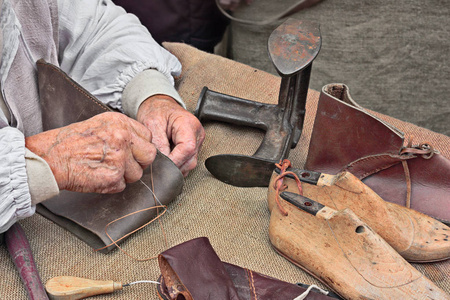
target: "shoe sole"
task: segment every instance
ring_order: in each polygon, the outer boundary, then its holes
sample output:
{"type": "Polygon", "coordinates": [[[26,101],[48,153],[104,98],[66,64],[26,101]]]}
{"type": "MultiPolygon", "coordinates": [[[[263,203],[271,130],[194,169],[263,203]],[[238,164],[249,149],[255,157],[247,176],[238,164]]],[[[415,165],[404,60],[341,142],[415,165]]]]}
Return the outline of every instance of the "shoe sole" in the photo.
{"type": "Polygon", "coordinates": [[[332,288],[325,282],[310,271],[286,255],[272,244],[272,248],[281,256],[288,260],[290,262],[298,267],[321,282],[323,284],[330,290],[334,292],[336,294],[343,299],[346,299],[341,294],[332,288]]]}

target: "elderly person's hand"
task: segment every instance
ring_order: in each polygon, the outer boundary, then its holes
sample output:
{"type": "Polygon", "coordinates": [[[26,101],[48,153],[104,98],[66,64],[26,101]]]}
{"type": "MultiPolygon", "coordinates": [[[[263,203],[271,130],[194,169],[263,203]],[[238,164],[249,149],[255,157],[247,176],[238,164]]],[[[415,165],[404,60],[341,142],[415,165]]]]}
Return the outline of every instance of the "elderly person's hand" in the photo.
{"type": "Polygon", "coordinates": [[[197,164],[197,160],[198,154],[205,137],[204,129],[198,119],[192,114],[180,106],[173,98],[163,95],[155,95],[144,101],[139,108],[137,115],[137,120],[145,125],[152,133],[152,142],[158,150],[169,157],[178,167],[185,177],[197,164]]]}
{"type": "MultiPolygon", "coordinates": [[[[234,11],[240,4],[242,2],[244,2],[244,0],[219,0],[219,4],[222,5],[220,6],[226,10],[234,11]]],[[[245,0],[246,5],[247,4],[251,4],[253,0],[245,0]]]]}
{"type": "Polygon", "coordinates": [[[54,175],[59,188],[79,192],[115,193],[123,190],[127,183],[139,180],[142,176],[143,170],[153,162],[156,154],[156,148],[151,142],[152,137],[151,133],[145,126],[121,113],[108,112],[93,117],[85,121],[72,124],[68,126],[44,132],[26,138],[26,147],[47,161],[54,175]]]}

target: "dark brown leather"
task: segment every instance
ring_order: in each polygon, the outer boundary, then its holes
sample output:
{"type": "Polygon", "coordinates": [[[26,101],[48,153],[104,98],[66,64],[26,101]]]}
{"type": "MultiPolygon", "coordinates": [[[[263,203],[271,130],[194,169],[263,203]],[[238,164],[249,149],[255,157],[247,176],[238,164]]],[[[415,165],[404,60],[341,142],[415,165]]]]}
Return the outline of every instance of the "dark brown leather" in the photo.
{"type": "Polygon", "coordinates": [[[399,154],[404,144],[404,134],[394,127],[372,115],[354,102],[349,93],[348,87],[339,84],[325,86],[322,90],[315,120],[305,169],[332,174],[345,170],[354,174],[384,199],[384,200],[405,206],[407,197],[407,181],[402,161],[406,161],[409,170],[411,181],[411,208],[440,220],[446,224],[450,224],[450,160],[435,152],[431,159],[426,159],[421,155],[399,154]]]}
{"type": "MultiPolygon", "coordinates": [[[[156,158],[151,167],[146,169],[141,180],[128,185],[124,191],[116,194],[95,194],[61,191],[59,195],[37,206],[37,212],[70,231],[95,249],[104,247],[112,242],[105,232],[105,228],[108,223],[130,213],[154,206],[156,202],[152,193],[147,186],[151,188],[153,180],[154,193],[161,203],[166,205],[173,200],[181,193],[183,185],[183,177],[180,171],[170,159],[158,152],[156,158]]],[[[97,114],[111,110],[70,78],[59,68],[40,59],[37,64],[38,70],[39,88],[44,130],[49,130],[85,120],[97,114]]],[[[156,209],[151,209],[128,217],[112,224],[108,228],[108,233],[112,239],[116,240],[151,220],[157,213],[156,209]]],[[[101,252],[108,252],[117,247],[113,245],[106,248],[101,252]]]]}
{"type": "MultiPolygon", "coordinates": [[[[178,245],[160,254],[158,259],[162,275],[159,279],[161,283],[158,287],[159,296],[165,300],[201,300],[210,299],[233,300],[246,300],[256,299],[261,300],[294,299],[303,293],[306,289],[302,287],[273,278],[235,265],[222,262],[217,255],[206,237],[201,237],[178,245]]],[[[331,297],[311,291],[305,299],[329,300],[331,297]]]]}

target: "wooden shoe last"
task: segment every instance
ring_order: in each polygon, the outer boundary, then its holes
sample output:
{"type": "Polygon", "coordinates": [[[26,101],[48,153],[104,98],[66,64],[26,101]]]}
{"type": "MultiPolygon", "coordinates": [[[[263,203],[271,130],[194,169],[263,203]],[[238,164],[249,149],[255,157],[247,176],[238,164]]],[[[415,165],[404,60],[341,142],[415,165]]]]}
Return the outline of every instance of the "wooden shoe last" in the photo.
{"type": "MultiPolygon", "coordinates": [[[[288,202],[281,200],[288,215],[283,214],[277,206],[272,207],[269,229],[270,241],[277,251],[289,260],[314,276],[346,299],[450,299],[448,295],[420,273],[405,260],[376,233],[349,209],[336,211],[324,205],[315,215],[302,210],[288,202]]],[[[282,192],[280,198],[299,198],[306,199],[309,204],[314,201],[296,194],[282,192]]]]}
{"type": "MultiPolygon", "coordinates": [[[[413,262],[430,262],[444,260],[450,258],[450,228],[444,224],[428,216],[413,210],[390,202],[386,202],[361,181],[348,172],[343,172],[336,175],[332,175],[295,169],[287,169],[287,173],[292,172],[300,179],[303,195],[332,208],[338,210],[349,208],[378,234],[401,255],[407,260],[413,262]]],[[[276,189],[276,179],[281,169],[277,169],[273,173],[269,187],[268,198],[270,210],[275,205],[276,189]]],[[[288,174],[282,178],[283,190],[299,194],[299,189],[293,175],[288,174]]]]}

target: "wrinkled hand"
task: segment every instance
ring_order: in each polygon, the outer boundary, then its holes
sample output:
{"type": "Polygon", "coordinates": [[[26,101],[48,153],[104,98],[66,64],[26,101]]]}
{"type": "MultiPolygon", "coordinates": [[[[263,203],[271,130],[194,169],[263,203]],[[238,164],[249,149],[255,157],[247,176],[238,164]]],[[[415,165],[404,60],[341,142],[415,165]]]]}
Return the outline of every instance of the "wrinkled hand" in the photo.
{"type": "Polygon", "coordinates": [[[140,123],[120,113],[109,112],[101,114],[82,122],[72,124],[68,126],[48,131],[26,138],[26,147],[33,152],[46,160],[54,175],[60,189],[81,192],[114,193],[122,191],[127,183],[139,180],[142,176],[143,170],[153,162],[157,151],[151,141],[151,132],[140,123]]]}
{"type": "MultiPolygon", "coordinates": [[[[240,4],[244,0],[219,0],[219,3],[222,8],[226,10],[229,10],[234,11],[240,4]]],[[[254,1],[252,0],[245,0],[245,3],[248,5],[252,3],[254,1]]]]}
{"type": "Polygon", "coordinates": [[[185,176],[197,165],[197,160],[198,154],[205,137],[205,133],[203,128],[198,119],[179,105],[173,98],[163,95],[155,95],[144,101],[139,108],[137,116],[137,120],[145,125],[152,133],[152,142],[156,147],[160,151],[171,159],[185,176]],[[171,150],[171,143],[174,148],[171,150]]]}

